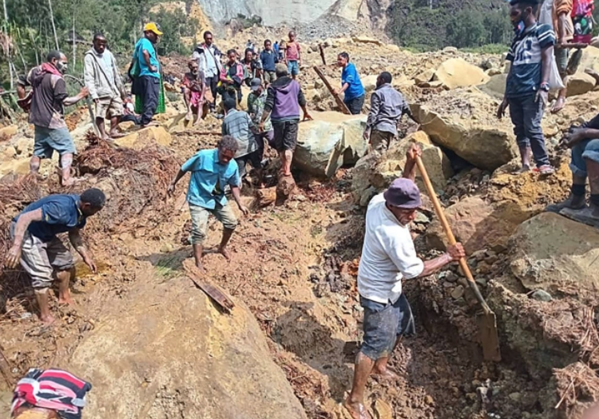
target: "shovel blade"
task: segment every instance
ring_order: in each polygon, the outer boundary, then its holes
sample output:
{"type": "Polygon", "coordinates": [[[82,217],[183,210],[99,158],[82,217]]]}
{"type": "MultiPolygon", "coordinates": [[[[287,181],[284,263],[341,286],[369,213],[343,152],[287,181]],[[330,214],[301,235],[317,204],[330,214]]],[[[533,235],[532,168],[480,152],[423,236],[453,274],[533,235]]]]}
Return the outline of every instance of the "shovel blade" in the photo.
{"type": "Polygon", "coordinates": [[[485,360],[497,362],[501,361],[501,356],[499,346],[499,341],[495,313],[488,311],[490,312],[483,312],[478,318],[478,325],[480,333],[480,337],[483,349],[483,356],[485,360]]]}

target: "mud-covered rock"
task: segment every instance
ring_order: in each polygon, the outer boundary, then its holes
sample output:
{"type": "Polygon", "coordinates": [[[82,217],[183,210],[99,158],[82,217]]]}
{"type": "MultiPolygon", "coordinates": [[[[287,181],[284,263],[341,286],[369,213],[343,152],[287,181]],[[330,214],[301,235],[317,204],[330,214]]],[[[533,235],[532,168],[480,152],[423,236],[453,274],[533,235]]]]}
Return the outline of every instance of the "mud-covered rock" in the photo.
{"type": "Polygon", "coordinates": [[[97,418],[192,418],[209,417],[214,419],[283,417],[290,419],[306,419],[305,414],[282,371],[272,360],[265,338],[252,314],[239,301],[231,315],[222,314],[203,292],[186,277],[179,277],[166,282],[148,279],[107,307],[101,327],[90,333],[74,352],[65,368],[93,383],[85,414],[97,418]],[[127,402],[123,404],[123,395],[127,395],[127,402]]]}
{"type": "Polygon", "coordinates": [[[541,289],[552,294],[557,293],[575,295],[579,295],[582,300],[590,299],[595,300],[594,294],[599,284],[599,276],[594,264],[599,258],[599,230],[552,213],[543,213],[522,224],[513,235],[510,242],[510,263],[511,271],[526,289],[532,290],[541,289]]]}
{"type": "Polygon", "coordinates": [[[354,164],[365,154],[367,146],[366,141],[362,138],[365,127],[366,116],[362,115],[344,115],[337,112],[312,112],[313,121],[302,123],[299,126],[298,143],[294,155],[293,165],[300,169],[317,176],[332,177],[341,166],[354,164]]]}
{"type": "Polygon", "coordinates": [[[162,146],[169,146],[172,141],[172,137],[163,127],[159,126],[160,127],[148,127],[135,132],[119,139],[115,140],[116,144],[122,147],[129,147],[138,150],[147,147],[152,142],[162,146]]]}
{"type": "Polygon", "coordinates": [[[567,97],[582,95],[594,89],[596,84],[596,80],[591,76],[585,73],[579,72],[567,77],[567,97]]]}
{"type": "Polygon", "coordinates": [[[461,87],[475,86],[486,83],[489,79],[489,76],[479,67],[470,64],[461,58],[452,58],[442,63],[436,70],[433,80],[438,80],[445,86],[450,89],[454,89],[461,87]]]}
{"type": "Polygon", "coordinates": [[[18,126],[16,125],[11,125],[4,127],[0,128],[0,141],[5,141],[11,139],[13,136],[17,134],[18,130],[18,126]]]}
{"type": "Polygon", "coordinates": [[[498,105],[491,98],[475,88],[460,90],[444,92],[431,98],[429,102],[412,104],[411,109],[414,116],[420,122],[422,130],[426,132],[435,143],[452,150],[458,155],[472,164],[482,169],[493,170],[511,161],[516,155],[516,147],[511,123],[505,118],[501,121],[494,117],[498,105]]]}

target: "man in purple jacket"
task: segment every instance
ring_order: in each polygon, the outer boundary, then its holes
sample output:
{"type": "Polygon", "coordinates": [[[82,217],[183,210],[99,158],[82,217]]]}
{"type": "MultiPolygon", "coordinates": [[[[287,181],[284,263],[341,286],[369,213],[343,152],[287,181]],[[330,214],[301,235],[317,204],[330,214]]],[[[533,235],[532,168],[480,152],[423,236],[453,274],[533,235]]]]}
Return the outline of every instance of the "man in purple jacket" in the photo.
{"type": "Polygon", "coordinates": [[[298,128],[298,124],[300,120],[300,106],[303,111],[303,121],[312,120],[306,108],[306,100],[298,82],[289,77],[287,66],[284,64],[278,63],[275,68],[277,79],[269,85],[264,111],[260,125],[260,132],[264,131],[264,124],[270,115],[274,133],[274,148],[278,152],[282,162],[282,168],[283,176],[291,176],[291,164],[293,157],[293,152],[297,144],[298,128]]]}

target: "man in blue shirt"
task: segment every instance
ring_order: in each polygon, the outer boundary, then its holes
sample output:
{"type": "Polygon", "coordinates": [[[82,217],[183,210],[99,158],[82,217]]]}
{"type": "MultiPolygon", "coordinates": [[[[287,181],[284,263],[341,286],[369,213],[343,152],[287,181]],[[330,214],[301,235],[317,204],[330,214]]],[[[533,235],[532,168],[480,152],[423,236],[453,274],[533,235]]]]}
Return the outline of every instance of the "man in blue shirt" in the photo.
{"type": "Polygon", "coordinates": [[[344,93],[344,102],[352,115],[360,114],[364,103],[365,96],[365,92],[355,65],[349,62],[350,59],[348,53],[343,52],[338,55],[337,63],[342,69],[342,88],[335,91],[335,94],[339,94],[344,93]]]}
{"type": "Polygon", "coordinates": [[[275,66],[278,61],[278,53],[273,50],[272,46],[271,41],[267,39],[264,43],[264,50],[260,54],[260,59],[262,64],[263,72],[263,78],[266,88],[268,85],[276,80],[275,66]]]}
{"type": "Polygon", "coordinates": [[[141,124],[142,128],[150,124],[159,104],[160,86],[160,64],[158,60],[155,45],[158,41],[158,37],[164,34],[158,30],[156,23],[147,23],[144,28],[144,37],[139,40],[136,45],[133,59],[138,69],[138,75],[135,75],[134,86],[134,94],[141,96],[143,105],[143,112],[141,116],[141,124]]]}
{"type": "Polygon", "coordinates": [[[40,310],[40,319],[46,323],[52,323],[54,319],[50,312],[48,298],[48,291],[52,284],[54,270],[59,283],[59,303],[72,304],[69,288],[69,281],[74,272],[74,262],[71,254],[56,234],[68,232],[70,242],[81,256],[92,272],[96,272],[96,266],[79,233],[86,224],[87,217],[94,215],[103,208],[106,198],[101,190],[93,188],[85,191],[80,195],[50,195],[31,204],[13,219],[10,230],[13,244],[7,255],[6,264],[9,268],[15,268],[19,262],[31,278],[40,310]]]}
{"type": "Polygon", "coordinates": [[[224,228],[221,242],[217,251],[229,261],[230,257],[226,247],[237,224],[237,219],[225,196],[225,187],[229,184],[233,196],[241,212],[247,216],[250,211],[242,204],[239,187],[241,182],[237,163],[233,160],[238,148],[237,140],[230,136],[223,136],[216,149],[202,150],[185,162],[170,185],[167,191],[169,195],[173,194],[177,183],[187,172],[191,172],[187,196],[192,222],[192,229],[190,240],[193,247],[196,266],[204,271],[202,264],[203,244],[206,237],[209,213],[211,213],[222,223],[224,228]]]}
{"type": "Polygon", "coordinates": [[[522,166],[520,172],[531,170],[530,154],[532,153],[539,173],[546,175],[553,173],[555,169],[550,164],[541,125],[542,118],[544,109],[548,102],[549,80],[553,58],[553,47],[555,43],[555,34],[549,25],[536,23],[536,13],[538,6],[538,0],[511,0],[510,5],[510,18],[517,34],[507,55],[507,60],[511,61],[511,66],[507,78],[505,95],[496,115],[501,120],[509,104],[511,119],[514,125],[514,130],[521,157],[522,166]]]}

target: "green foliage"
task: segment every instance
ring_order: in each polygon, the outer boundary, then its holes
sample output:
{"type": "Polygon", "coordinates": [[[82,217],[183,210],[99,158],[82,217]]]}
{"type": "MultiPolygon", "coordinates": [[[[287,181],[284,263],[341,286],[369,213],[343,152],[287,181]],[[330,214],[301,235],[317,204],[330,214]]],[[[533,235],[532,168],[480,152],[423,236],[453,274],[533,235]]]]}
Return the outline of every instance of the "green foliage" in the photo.
{"type": "Polygon", "coordinates": [[[167,11],[161,6],[158,12],[150,14],[150,19],[160,23],[163,34],[157,47],[159,54],[166,54],[170,52],[176,52],[182,54],[190,54],[192,50],[192,46],[187,46],[182,43],[181,37],[193,37],[199,29],[199,22],[195,19],[187,19],[186,15],[178,8],[173,12],[167,11]]]}
{"type": "Polygon", "coordinates": [[[507,7],[504,1],[500,0],[485,1],[481,0],[472,0],[467,2],[462,0],[409,0],[395,3],[389,10],[389,23],[387,30],[396,42],[402,45],[419,51],[440,49],[449,46],[455,46],[459,48],[477,47],[489,44],[504,44],[506,50],[512,36],[507,7]]]}

